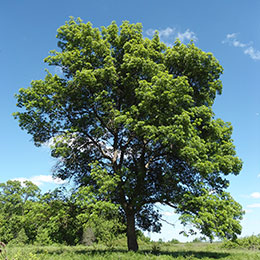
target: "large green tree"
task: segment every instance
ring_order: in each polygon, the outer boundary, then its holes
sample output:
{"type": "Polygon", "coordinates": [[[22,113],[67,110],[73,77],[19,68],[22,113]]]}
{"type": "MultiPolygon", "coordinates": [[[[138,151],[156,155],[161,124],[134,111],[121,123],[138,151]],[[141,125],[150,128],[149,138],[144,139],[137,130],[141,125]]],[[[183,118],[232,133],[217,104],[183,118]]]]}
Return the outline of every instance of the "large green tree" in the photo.
{"type": "Polygon", "coordinates": [[[20,127],[32,135],[37,147],[47,142],[51,143],[52,156],[58,158],[55,175],[63,179],[70,178],[82,186],[91,186],[92,192],[96,190],[97,198],[101,201],[109,200],[119,206],[127,224],[128,249],[136,251],[138,247],[136,237],[136,227],[146,230],[160,231],[160,214],[154,208],[155,202],[171,206],[184,216],[181,221],[201,221],[200,225],[195,225],[207,236],[235,237],[241,228],[238,222],[242,214],[241,207],[229,197],[221,194],[228,184],[225,176],[231,173],[238,174],[241,169],[241,160],[236,156],[235,149],[231,139],[232,129],[230,124],[214,118],[212,107],[216,94],[221,93],[222,84],[219,78],[223,70],[221,66],[211,53],[205,53],[192,43],[185,45],[178,40],[170,48],[161,42],[156,32],[151,40],[143,37],[141,24],[131,24],[125,20],[119,28],[114,21],[108,27],[100,29],[92,27],[91,23],[84,23],[79,19],[72,19],[58,29],[57,37],[60,51],[52,51],[44,62],[61,69],[62,75],[53,75],[48,71],[45,79],[32,81],[31,86],[20,90],[16,97],[21,111],[14,114],[19,120],[20,127]],[[235,209],[228,214],[223,215],[225,225],[220,223],[217,212],[224,208],[223,204],[235,209]],[[205,198],[204,203],[196,204],[194,199],[205,198]],[[103,177],[97,179],[97,174],[103,177]]]}

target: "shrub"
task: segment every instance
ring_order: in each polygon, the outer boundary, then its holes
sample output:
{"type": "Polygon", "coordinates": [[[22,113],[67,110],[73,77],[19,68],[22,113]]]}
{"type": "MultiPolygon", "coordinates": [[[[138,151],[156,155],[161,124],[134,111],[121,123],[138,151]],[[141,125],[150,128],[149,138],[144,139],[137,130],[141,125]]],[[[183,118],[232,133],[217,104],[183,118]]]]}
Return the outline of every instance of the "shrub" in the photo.
{"type": "Polygon", "coordinates": [[[152,252],[154,253],[158,253],[161,249],[161,245],[160,244],[162,243],[158,242],[152,242],[152,252]]]}
{"type": "Polygon", "coordinates": [[[246,237],[236,239],[238,240],[232,241],[226,241],[223,243],[223,247],[228,249],[235,248],[253,249],[260,249],[260,235],[254,235],[246,237]]]}
{"type": "Polygon", "coordinates": [[[196,239],[193,239],[192,243],[201,243],[202,241],[202,239],[198,238],[194,238],[196,239]]]}
{"type": "Polygon", "coordinates": [[[49,233],[48,229],[40,227],[37,232],[36,240],[35,240],[34,244],[39,245],[48,245],[52,244],[52,241],[49,235],[49,233]]]}
{"type": "Polygon", "coordinates": [[[171,239],[173,240],[169,241],[170,243],[175,244],[179,244],[180,242],[180,241],[176,239],[171,239]]]}
{"type": "Polygon", "coordinates": [[[141,230],[137,230],[136,233],[137,237],[140,242],[148,243],[152,241],[151,240],[150,238],[145,236],[143,232],[141,230]]]}
{"type": "Polygon", "coordinates": [[[24,228],[22,228],[18,233],[16,237],[17,238],[12,239],[8,244],[8,245],[15,246],[19,246],[27,244],[29,239],[28,238],[28,237],[25,232],[24,228]]]}

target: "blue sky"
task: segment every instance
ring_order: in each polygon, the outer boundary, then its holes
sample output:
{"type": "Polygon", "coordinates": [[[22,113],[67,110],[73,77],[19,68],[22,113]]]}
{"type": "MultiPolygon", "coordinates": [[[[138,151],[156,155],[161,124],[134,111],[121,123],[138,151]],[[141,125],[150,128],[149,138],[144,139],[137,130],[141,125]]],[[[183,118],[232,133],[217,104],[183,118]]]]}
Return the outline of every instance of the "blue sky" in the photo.
{"type": "MultiPolygon", "coordinates": [[[[1,90],[0,101],[1,135],[0,166],[0,182],[4,182],[9,179],[26,178],[36,182],[42,190],[52,189],[56,185],[50,176],[52,167],[56,163],[50,156],[48,147],[35,148],[32,141],[31,137],[21,130],[11,115],[16,109],[14,95],[20,88],[29,87],[31,80],[44,78],[45,74],[43,69],[47,67],[43,60],[51,49],[57,49],[56,30],[68,20],[69,16],[80,17],[86,22],[90,21],[95,27],[106,26],[114,20],[119,24],[124,20],[128,20],[132,23],[140,22],[143,24],[144,36],[149,37],[155,29],[159,30],[162,40],[170,45],[177,36],[186,44],[192,38],[198,47],[207,52],[212,52],[224,68],[224,73],[222,77],[223,87],[223,94],[217,97],[214,107],[215,116],[231,122],[234,128],[233,137],[237,152],[244,162],[244,167],[239,176],[229,176],[231,183],[229,191],[236,200],[241,203],[246,212],[243,222],[243,235],[260,234],[260,89],[259,85],[260,79],[260,1],[225,0],[213,1],[199,0],[195,1],[191,0],[176,1],[172,0],[133,0],[129,1],[115,0],[97,0],[93,1],[83,0],[70,1],[66,0],[47,0],[43,1],[27,0],[10,0],[0,2],[0,86],[1,90]]],[[[180,227],[171,209],[162,207],[162,212],[166,220],[176,224],[175,229],[165,224],[161,234],[156,235],[150,234],[153,239],[162,238],[166,240],[174,238],[184,241],[183,237],[178,235],[180,227]]]]}

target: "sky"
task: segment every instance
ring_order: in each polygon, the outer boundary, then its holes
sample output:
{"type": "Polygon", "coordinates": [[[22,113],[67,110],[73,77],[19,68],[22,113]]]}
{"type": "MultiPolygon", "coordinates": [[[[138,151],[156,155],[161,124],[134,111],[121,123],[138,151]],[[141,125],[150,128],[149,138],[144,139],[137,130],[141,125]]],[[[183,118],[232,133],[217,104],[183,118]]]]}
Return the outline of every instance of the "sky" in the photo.
{"type": "MultiPolygon", "coordinates": [[[[1,0],[0,5],[0,90],[0,116],[1,120],[0,135],[1,140],[0,161],[0,182],[5,182],[10,179],[30,180],[37,184],[44,192],[60,185],[59,181],[52,178],[52,169],[55,164],[55,160],[51,158],[49,148],[45,146],[38,148],[34,146],[30,136],[19,128],[18,123],[12,116],[13,112],[17,111],[14,95],[21,88],[29,87],[32,80],[43,79],[46,75],[44,69],[49,67],[42,60],[48,56],[50,50],[57,49],[56,30],[71,17],[80,17],[85,22],[90,21],[94,27],[107,26],[114,20],[120,25],[122,21],[127,20],[133,23],[140,22],[143,26],[143,37],[151,37],[154,30],[158,30],[162,41],[171,46],[177,37],[186,44],[191,40],[205,52],[211,52],[217,58],[225,70],[221,78],[223,85],[223,94],[217,97],[213,109],[217,117],[232,123],[234,129],[232,137],[239,157],[244,161],[243,169],[238,176],[229,176],[230,186],[228,191],[243,207],[246,213],[241,223],[243,228],[242,236],[260,234],[260,85],[260,21],[259,17],[260,7],[260,1],[224,0],[215,1],[197,0],[184,0],[180,1],[172,0],[133,0],[129,1],[115,0],[76,0],[72,1],[64,0],[47,0],[43,1],[27,0],[1,0]]],[[[175,224],[175,228],[164,223],[161,234],[147,234],[154,240],[161,238],[166,241],[176,238],[183,242],[187,239],[177,233],[182,230],[176,215],[170,208],[159,205],[163,218],[167,221],[175,224]]]]}

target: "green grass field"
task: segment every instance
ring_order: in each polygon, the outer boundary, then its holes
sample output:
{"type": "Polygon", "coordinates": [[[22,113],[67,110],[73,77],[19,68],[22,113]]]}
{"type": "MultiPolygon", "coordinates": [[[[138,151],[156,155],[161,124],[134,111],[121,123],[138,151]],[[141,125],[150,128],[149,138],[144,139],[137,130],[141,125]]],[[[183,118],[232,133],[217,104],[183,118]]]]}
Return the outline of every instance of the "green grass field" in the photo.
{"type": "Polygon", "coordinates": [[[251,259],[253,260],[260,259],[260,251],[256,250],[228,249],[223,249],[220,243],[215,243],[211,244],[207,243],[195,243],[175,244],[161,243],[163,244],[155,243],[149,243],[151,244],[141,245],[139,253],[129,252],[128,253],[125,247],[114,247],[112,250],[100,245],[93,247],[75,246],[77,247],[61,246],[47,246],[43,247],[39,246],[9,247],[6,248],[6,256],[4,252],[0,257],[0,259],[17,260],[94,260],[101,260],[105,259],[116,260],[125,260],[129,259],[138,260],[144,259],[159,260],[166,260],[170,259],[183,260],[207,260],[211,259],[226,260],[244,260],[251,259]]]}

